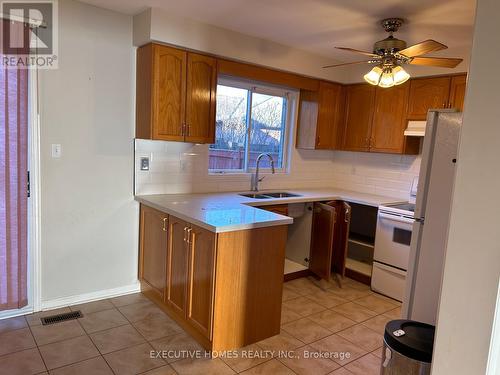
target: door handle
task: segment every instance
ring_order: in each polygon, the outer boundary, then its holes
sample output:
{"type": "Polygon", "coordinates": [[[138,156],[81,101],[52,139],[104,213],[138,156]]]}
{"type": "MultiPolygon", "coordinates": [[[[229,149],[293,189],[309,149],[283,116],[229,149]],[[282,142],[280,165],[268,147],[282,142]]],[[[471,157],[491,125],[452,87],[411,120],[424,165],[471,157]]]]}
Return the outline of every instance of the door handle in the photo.
{"type": "Polygon", "coordinates": [[[165,233],[167,231],[168,219],[167,217],[166,217],[162,219],[162,229],[165,233]]]}
{"type": "Polygon", "coordinates": [[[187,229],[187,243],[190,244],[191,242],[190,238],[191,236],[192,228],[190,227],[188,228],[187,229]]]}
{"type": "Polygon", "coordinates": [[[187,231],[188,227],[186,227],[188,226],[184,227],[184,242],[187,242],[187,231]]]}

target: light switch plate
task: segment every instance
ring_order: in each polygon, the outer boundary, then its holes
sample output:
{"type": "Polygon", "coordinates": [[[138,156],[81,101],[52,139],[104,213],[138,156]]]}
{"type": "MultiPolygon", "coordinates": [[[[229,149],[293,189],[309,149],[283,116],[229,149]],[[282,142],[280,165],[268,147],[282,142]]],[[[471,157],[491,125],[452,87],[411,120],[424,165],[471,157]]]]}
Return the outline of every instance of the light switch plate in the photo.
{"type": "Polygon", "coordinates": [[[143,171],[149,171],[149,157],[141,157],[140,160],[140,170],[143,171]]]}
{"type": "Polygon", "coordinates": [[[52,158],[60,158],[62,154],[62,149],[61,144],[52,144],[51,147],[51,154],[52,158]]]}

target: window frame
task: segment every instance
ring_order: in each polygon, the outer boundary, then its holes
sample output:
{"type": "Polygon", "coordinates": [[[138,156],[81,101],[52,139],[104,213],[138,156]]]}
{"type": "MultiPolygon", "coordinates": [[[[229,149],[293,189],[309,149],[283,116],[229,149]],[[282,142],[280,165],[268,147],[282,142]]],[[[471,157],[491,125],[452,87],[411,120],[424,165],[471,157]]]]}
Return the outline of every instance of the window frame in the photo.
{"type": "MultiPolygon", "coordinates": [[[[298,95],[297,91],[291,89],[270,84],[227,76],[219,76],[216,84],[231,87],[247,90],[247,107],[246,126],[244,169],[208,169],[209,175],[247,174],[251,174],[255,172],[256,167],[249,167],[248,164],[250,153],[250,149],[249,144],[252,127],[252,102],[254,93],[259,94],[282,97],[286,99],[286,110],[284,127],[281,138],[282,145],[281,149],[282,155],[282,166],[275,169],[275,173],[289,173],[290,168],[289,163],[291,150],[290,145],[292,141],[289,134],[292,134],[293,122],[294,117],[292,112],[296,111],[295,105],[298,95]]],[[[260,167],[259,171],[263,173],[271,173],[271,167],[260,167]]],[[[210,153],[210,147],[208,152],[210,153]]]]}

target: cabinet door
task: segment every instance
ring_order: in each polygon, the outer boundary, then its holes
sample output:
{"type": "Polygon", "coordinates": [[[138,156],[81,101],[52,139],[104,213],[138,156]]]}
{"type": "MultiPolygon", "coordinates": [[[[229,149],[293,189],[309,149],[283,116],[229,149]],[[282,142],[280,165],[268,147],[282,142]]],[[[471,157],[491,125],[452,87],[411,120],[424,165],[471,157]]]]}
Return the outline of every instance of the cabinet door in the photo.
{"type": "Polygon", "coordinates": [[[343,149],[353,151],[369,151],[369,141],[373,114],[373,110],[375,95],[375,87],[367,84],[356,84],[347,87],[346,96],[346,102],[345,123],[343,139],[343,149]]]}
{"type": "Polygon", "coordinates": [[[168,215],[146,206],[141,205],[140,212],[140,251],[139,274],[140,280],[145,281],[163,299],[165,294],[166,272],[168,229],[168,215]]]}
{"type": "Polygon", "coordinates": [[[317,136],[316,136],[318,116],[318,91],[302,90],[300,91],[298,124],[296,142],[296,148],[301,149],[315,149],[316,147],[317,136]]]}
{"type": "Polygon", "coordinates": [[[166,299],[168,304],[174,312],[183,317],[185,316],[186,307],[187,285],[188,259],[187,234],[188,224],[180,219],[170,216],[169,231],[170,236],[168,250],[167,273],[167,294],[166,299]]]}
{"type": "Polygon", "coordinates": [[[450,85],[450,77],[440,77],[436,78],[412,79],[410,85],[410,89],[407,118],[411,120],[426,120],[428,110],[431,109],[446,108],[448,105],[448,100],[450,85]]]}
{"type": "Polygon", "coordinates": [[[331,205],[322,203],[314,203],[313,216],[310,257],[309,266],[310,270],[319,277],[328,281],[331,277],[332,259],[336,213],[335,207],[331,205]]]}
{"type": "Polygon", "coordinates": [[[348,240],[350,227],[351,213],[351,206],[346,202],[337,202],[337,217],[338,219],[335,226],[332,261],[332,270],[343,277],[345,276],[346,262],[348,247],[348,240]]]}
{"type": "Polygon", "coordinates": [[[216,234],[199,227],[192,225],[189,230],[189,256],[188,289],[187,312],[187,318],[191,325],[206,337],[211,340],[212,332],[213,302],[214,294],[215,258],[216,234]]]}
{"type": "Polygon", "coordinates": [[[458,76],[453,76],[451,79],[450,90],[450,94],[449,107],[454,108],[460,111],[463,111],[463,106],[465,97],[466,87],[466,83],[467,75],[460,75],[458,76]]]}
{"type": "Polygon", "coordinates": [[[316,149],[332,149],[337,146],[338,122],[338,118],[340,115],[340,103],[341,87],[340,85],[326,82],[320,82],[319,90],[318,103],[317,132],[316,130],[316,149]]]}
{"type": "Polygon", "coordinates": [[[153,139],[172,141],[184,141],[183,128],[185,121],[186,77],[186,70],[187,52],[160,45],[153,45],[154,50],[153,95],[154,104],[153,109],[153,139]]]}
{"type": "Polygon", "coordinates": [[[390,153],[402,153],[404,146],[404,132],[406,125],[406,114],[409,89],[409,83],[405,83],[391,88],[376,88],[375,105],[371,131],[370,146],[370,151],[390,153]]]}
{"type": "Polygon", "coordinates": [[[188,61],[186,119],[186,141],[196,143],[215,143],[215,112],[216,94],[217,76],[216,59],[206,56],[190,53],[188,53],[188,61]]]}

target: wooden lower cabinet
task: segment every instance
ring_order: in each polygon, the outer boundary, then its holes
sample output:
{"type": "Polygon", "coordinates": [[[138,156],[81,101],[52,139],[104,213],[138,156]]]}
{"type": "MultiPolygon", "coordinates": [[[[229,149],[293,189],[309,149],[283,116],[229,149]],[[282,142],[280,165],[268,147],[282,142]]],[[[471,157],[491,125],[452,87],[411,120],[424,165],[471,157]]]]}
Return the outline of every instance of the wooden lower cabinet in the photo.
{"type": "MultiPolygon", "coordinates": [[[[205,349],[215,351],[236,349],[278,334],[280,329],[284,261],[287,236],[287,226],[277,226],[221,233],[215,233],[170,215],[168,219],[168,241],[141,241],[140,252],[140,271],[147,264],[165,264],[164,285],[164,293],[159,293],[160,285],[153,286],[140,272],[141,291],[152,300],[202,345],[205,349]]],[[[154,231],[147,227],[157,222],[142,214],[151,209],[145,205],[141,205],[141,215],[140,232],[141,239],[154,231]]]]}

